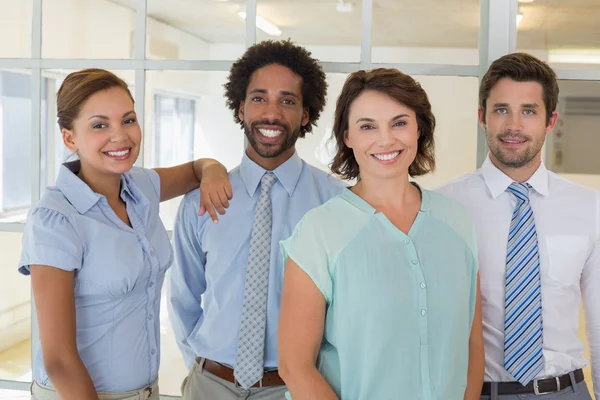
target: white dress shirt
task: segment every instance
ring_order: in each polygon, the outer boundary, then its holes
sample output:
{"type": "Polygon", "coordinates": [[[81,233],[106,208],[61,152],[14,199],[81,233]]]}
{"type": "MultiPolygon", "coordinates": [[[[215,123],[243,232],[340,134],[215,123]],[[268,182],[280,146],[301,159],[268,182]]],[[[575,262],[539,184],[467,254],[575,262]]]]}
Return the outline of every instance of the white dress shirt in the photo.
{"type": "MultiPolygon", "coordinates": [[[[542,164],[528,182],[533,188],[530,192],[530,202],[535,218],[541,267],[544,369],[537,378],[556,377],[585,366],[588,361],[583,357],[584,347],[578,335],[579,309],[582,297],[585,306],[587,336],[591,352],[593,378],[596,398],[600,399],[600,309],[600,193],[569,181],[549,171],[542,164]]],[[[495,382],[516,381],[504,368],[505,275],[508,231],[517,200],[505,190],[514,181],[495,167],[488,157],[480,169],[437,189],[441,192],[459,201],[469,210],[476,226],[478,237],[484,337],[486,355],[485,381],[495,382]]]]}

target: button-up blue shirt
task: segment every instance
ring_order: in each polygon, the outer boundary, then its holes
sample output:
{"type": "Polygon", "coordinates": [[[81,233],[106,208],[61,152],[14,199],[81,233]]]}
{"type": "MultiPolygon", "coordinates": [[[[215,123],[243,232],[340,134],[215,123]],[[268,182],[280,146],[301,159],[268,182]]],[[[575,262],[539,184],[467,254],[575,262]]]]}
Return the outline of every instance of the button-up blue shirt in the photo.
{"type": "MultiPolygon", "coordinates": [[[[98,392],[119,392],[135,390],[150,384],[157,378],[160,358],[159,333],[160,293],[166,271],[172,262],[173,254],[167,233],[159,217],[160,183],[158,175],[152,170],[134,168],[127,173],[122,174],[120,195],[126,205],[132,228],[119,219],[109,205],[105,197],[94,192],[74,174],[79,168],[79,161],[62,165],[55,187],[50,187],[39,202],[30,212],[24,232],[20,272],[29,276],[29,265],[44,265],[74,272],[74,291],[76,311],[76,335],[79,354],[91,377],[98,392]]],[[[45,385],[52,386],[44,367],[41,346],[33,364],[33,379],[45,385]]]]}
{"type": "MultiPolygon", "coordinates": [[[[175,262],[171,271],[168,300],[170,317],[179,346],[183,353],[186,364],[190,369],[197,355],[234,367],[243,302],[245,280],[255,208],[260,194],[260,180],[266,171],[244,155],[241,165],[229,173],[233,194],[227,213],[219,217],[219,224],[213,224],[207,214],[201,217],[197,215],[200,197],[198,190],[188,193],[180,205],[174,231],[175,262]]],[[[278,242],[289,237],[295,226],[307,211],[322,204],[345,189],[345,185],[327,173],[307,164],[296,154],[273,171],[277,178],[270,192],[272,208],[272,229],[266,330],[265,369],[277,368],[277,332],[283,277],[283,262],[278,242]]]]}

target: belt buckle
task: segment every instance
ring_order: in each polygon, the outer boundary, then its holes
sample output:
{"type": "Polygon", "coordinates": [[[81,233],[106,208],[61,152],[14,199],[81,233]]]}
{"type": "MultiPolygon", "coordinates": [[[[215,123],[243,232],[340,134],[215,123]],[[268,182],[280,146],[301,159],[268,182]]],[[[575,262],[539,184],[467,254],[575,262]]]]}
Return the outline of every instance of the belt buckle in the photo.
{"type": "Polygon", "coordinates": [[[555,377],[556,382],[557,386],[557,390],[554,392],[555,391],[540,392],[539,390],[538,381],[537,379],[533,381],[533,387],[535,396],[536,395],[542,395],[551,393],[560,392],[561,390],[560,380],[559,377],[555,377]]]}

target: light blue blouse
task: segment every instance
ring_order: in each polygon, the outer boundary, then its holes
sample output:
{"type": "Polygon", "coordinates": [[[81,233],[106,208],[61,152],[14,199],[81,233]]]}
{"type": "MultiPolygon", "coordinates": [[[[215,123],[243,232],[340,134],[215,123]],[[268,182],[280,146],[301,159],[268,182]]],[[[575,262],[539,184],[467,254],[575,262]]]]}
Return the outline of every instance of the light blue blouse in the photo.
{"type": "Polygon", "coordinates": [[[346,189],[342,194],[306,214],[289,239],[281,242],[284,259],[291,258],[309,275],[326,300],[326,316],[323,340],[318,359],[318,368],[341,400],[395,400],[400,399],[423,400],[462,400],[466,386],[468,359],[468,345],[474,312],[476,292],[477,259],[474,227],[465,210],[456,202],[438,193],[422,190],[422,206],[407,236],[397,229],[388,219],[351,191],[346,189]]]}
{"type": "MultiPolygon", "coordinates": [[[[36,206],[30,210],[24,233],[19,272],[29,276],[29,266],[39,264],[74,272],[74,289],[76,312],[76,335],[79,354],[99,392],[119,392],[135,390],[150,384],[157,378],[160,358],[159,325],[160,293],[166,271],[172,263],[173,253],[167,233],[159,217],[160,183],[158,174],[154,171],[135,167],[121,177],[121,197],[125,202],[133,229],[120,220],[109,206],[105,197],[94,192],[74,174],[79,170],[79,161],[62,165],[55,187],[50,187],[36,206]]],[[[41,384],[52,386],[44,367],[42,352],[40,346],[33,365],[33,378],[41,384]]]]}

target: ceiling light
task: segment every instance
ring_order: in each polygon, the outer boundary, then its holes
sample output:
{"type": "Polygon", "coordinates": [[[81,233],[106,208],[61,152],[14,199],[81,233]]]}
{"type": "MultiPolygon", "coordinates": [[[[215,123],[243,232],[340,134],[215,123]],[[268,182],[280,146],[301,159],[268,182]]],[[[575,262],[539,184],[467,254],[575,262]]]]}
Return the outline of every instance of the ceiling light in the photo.
{"type": "Polygon", "coordinates": [[[353,4],[345,1],[343,0],[338,0],[336,7],[337,11],[341,13],[351,13],[353,10],[353,4]]]}
{"type": "Polygon", "coordinates": [[[516,16],[516,26],[518,27],[520,24],[523,18],[523,13],[519,10],[516,16]]]}
{"type": "Polygon", "coordinates": [[[589,50],[582,49],[578,50],[549,50],[548,55],[548,63],[581,64],[600,64],[600,51],[588,49],[589,50]]]}
{"type": "MultiPolygon", "coordinates": [[[[272,36],[280,36],[282,33],[280,29],[274,24],[269,21],[258,15],[256,17],[256,26],[263,31],[268,34],[272,36]]],[[[246,20],[246,12],[242,11],[238,12],[238,14],[242,19],[246,20]]]]}
{"type": "Polygon", "coordinates": [[[530,4],[528,3],[532,3],[536,0],[518,0],[519,3],[525,3],[530,4]]]}

